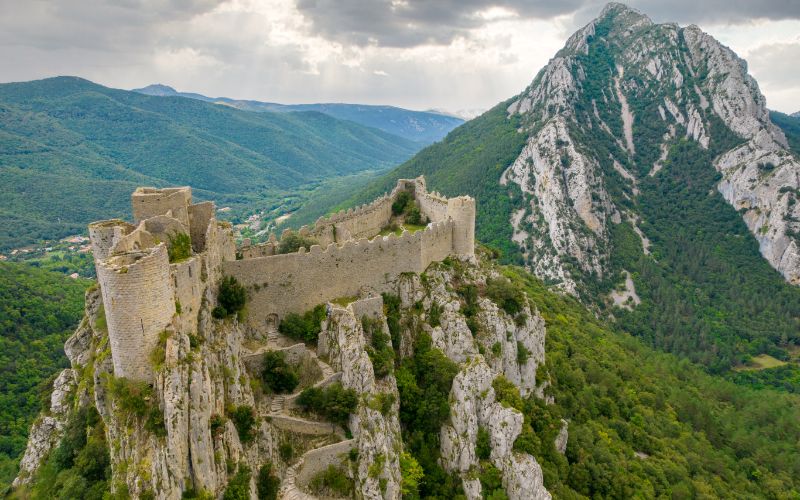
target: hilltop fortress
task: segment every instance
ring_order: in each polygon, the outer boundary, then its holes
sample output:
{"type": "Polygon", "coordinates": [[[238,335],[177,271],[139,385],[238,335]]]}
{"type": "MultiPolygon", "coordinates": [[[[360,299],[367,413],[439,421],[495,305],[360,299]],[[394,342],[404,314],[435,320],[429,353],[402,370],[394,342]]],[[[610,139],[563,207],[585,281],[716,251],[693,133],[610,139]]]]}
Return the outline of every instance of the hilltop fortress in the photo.
{"type": "Polygon", "coordinates": [[[245,286],[248,297],[246,323],[252,332],[274,331],[284,314],[305,311],[317,305],[340,297],[373,295],[389,289],[402,273],[421,273],[432,263],[450,256],[466,259],[474,258],[475,200],[466,196],[448,198],[427,191],[424,178],[400,179],[393,191],[366,205],[319,219],[313,227],[303,227],[295,234],[290,230],[284,231],[279,242],[273,234],[267,243],[252,246],[247,241],[237,250],[231,225],[216,220],[213,201],[193,204],[190,187],[160,189],[139,187],[132,195],[134,225],[117,219],[92,223],[89,230],[102,295],[115,376],[152,382],[154,376],[150,355],[158,344],[162,332],[195,333],[202,305],[216,302],[217,284],[222,276],[232,276],[245,286]],[[409,194],[428,223],[424,229],[380,236],[392,219],[392,205],[404,191],[409,194]],[[279,254],[281,241],[298,236],[315,244],[291,253],[279,254]],[[188,235],[190,248],[176,258],[174,246],[188,235]]]}

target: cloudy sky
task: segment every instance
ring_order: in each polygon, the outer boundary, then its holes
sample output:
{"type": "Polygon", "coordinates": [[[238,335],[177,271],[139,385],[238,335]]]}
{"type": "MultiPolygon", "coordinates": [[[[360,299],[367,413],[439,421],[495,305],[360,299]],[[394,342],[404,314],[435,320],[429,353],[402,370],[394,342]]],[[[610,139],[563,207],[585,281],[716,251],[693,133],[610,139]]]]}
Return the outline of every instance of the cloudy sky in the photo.
{"type": "MultiPolygon", "coordinates": [[[[397,105],[414,109],[434,108],[469,113],[484,109],[521,91],[572,32],[600,13],[604,2],[592,0],[50,0],[0,0],[0,82],[21,81],[60,75],[77,75],[108,86],[130,89],[157,82],[208,95],[282,102],[354,102],[397,105]]],[[[787,112],[800,111],[800,0],[633,0],[629,3],[658,22],[696,23],[747,59],[771,108],[787,112]]]]}

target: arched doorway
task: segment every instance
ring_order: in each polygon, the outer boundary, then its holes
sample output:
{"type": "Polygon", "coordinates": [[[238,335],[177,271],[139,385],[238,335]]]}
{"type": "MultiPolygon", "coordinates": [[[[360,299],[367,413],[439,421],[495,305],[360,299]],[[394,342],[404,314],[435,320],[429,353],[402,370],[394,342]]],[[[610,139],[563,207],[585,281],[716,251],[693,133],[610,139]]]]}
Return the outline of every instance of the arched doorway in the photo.
{"type": "Polygon", "coordinates": [[[278,314],[272,313],[267,316],[266,321],[266,328],[267,332],[276,332],[278,329],[278,314]]]}

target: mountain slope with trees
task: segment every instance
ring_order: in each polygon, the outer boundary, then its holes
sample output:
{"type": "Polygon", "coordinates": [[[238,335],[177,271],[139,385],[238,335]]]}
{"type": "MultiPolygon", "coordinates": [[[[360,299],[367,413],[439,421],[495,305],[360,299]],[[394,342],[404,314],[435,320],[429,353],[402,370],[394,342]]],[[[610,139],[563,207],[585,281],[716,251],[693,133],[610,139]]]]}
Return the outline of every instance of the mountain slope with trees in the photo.
{"type": "MultiPolygon", "coordinates": [[[[344,203],[360,202],[388,189],[394,178],[426,174],[429,186],[450,195],[464,191],[478,198],[477,234],[482,241],[502,250],[504,261],[525,264],[547,284],[569,291],[652,345],[698,362],[714,373],[726,373],[744,383],[766,384],[794,392],[800,391],[800,373],[795,355],[800,339],[800,288],[790,285],[763,256],[765,229],[755,234],[750,226],[757,209],[732,206],[725,196],[742,170],[753,171],[754,197],[776,199],[774,212],[782,211],[786,235],[775,240],[794,241],[796,227],[798,163],[779,141],[796,142],[794,118],[772,112],[772,118],[785,132],[786,140],[774,125],[753,119],[771,145],[761,152],[747,142],[740,122],[751,119],[733,114],[727,123],[712,112],[707,101],[721,99],[714,94],[694,93],[705,81],[702,75],[674,77],[685,93],[694,92],[686,106],[695,113],[704,108],[705,125],[686,123],[687,111],[665,109],[677,84],[663,75],[667,89],[649,86],[643,72],[667,70],[647,67],[650,56],[663,66],[669,57],[655,48],[634,63],[622,48],[635,47],[636,36],[663,41],[662,36],[699,36],[710,52],[715,43],[694,31],[689,35],[673,25],[653,25],[646,17],[620,4],[610,4],[599,18],[572,37],[557,59],[542,71],[527,90],[450,133],[442,142],[431,146],[344,203]],[[769,355],[785,366],[761,371],[733,372],[757,355],[769,355]],[[632,74],[626,106],[633,116],[628,136],[616,84],[622,84],[621,74],[632,74]],[[720,160],[733,151],[748,151],[735,174],[720,171],[720,160]],[[685,121],[668,124],[672,113],[685,121]],[[579,69],[561,66],[573,60],[579,69]],[[612,300],[630,295],[630,302],[612,300]],[[634,290],[626,290],[628,275],[634,290]]],[[[764,102],[752,80],[751,87],[755,102],[764,102]]],[[[711,67],[713,62],[693,62],[703,68],[711,67]]]]}
{"type": "Polygon", "coordinates": [[[414,111],[393,106],[338,103],[282,104],[250,100],[243,100],[224,97],[213,98],[195,93],[179,92],[168,86],[156,84],[132,91],[154,96],[177,96],[200,100],[254,112],[292,112],[313,111],[323,113],[339,119],[352,121],[368,127],[372,127],[424,145],[440,140],[451,130],[464,122],[462,118],[429,111],[414,111]]]}
{"type": "Polygon", "coordinates": [[[53,379],[58,371],[69,365],[63,350],[64,342],[74,329],[83,314],[84,306],[84,292],[90,284],[89,280],[67,278],[63,274],[42,270],[23,264],[0,263],[0,495],[16,474],[16,461],[24,450],[29,428],[36,414],[43,408],[49,408],[49,396],[53,379]]]}
{"type": "Polygon", "coordinates": [[[0,220],[0,249],[23,245],[42,238],[53,238],[84,231],[86,223],[103,217],[126,215],[128,194],[138,185],[191,185],[199,197],[237,208],[275,201],[306,186],[331,177],[388,168],[410,157],[419,147],[415,142],[317,112],[279,113],[251,113],[196,100],[173,97],[155,97],[103,87],[75,77],[59,77],[45,80],[0,85],[0,220]]]}

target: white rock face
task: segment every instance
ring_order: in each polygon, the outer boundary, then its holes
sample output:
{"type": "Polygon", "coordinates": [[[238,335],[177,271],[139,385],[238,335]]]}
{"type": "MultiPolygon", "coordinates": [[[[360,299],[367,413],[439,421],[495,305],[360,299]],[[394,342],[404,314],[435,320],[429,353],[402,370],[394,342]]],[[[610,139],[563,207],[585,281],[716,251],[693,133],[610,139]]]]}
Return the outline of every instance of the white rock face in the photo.
{"type": "MultiPolygon", "coordinates": [[[[410,308],[417,303],[422,305],[423,317],[429,316],[432,304],[441,306],[440,325],[432,328],[423,322],[422,328],[430,334],[434,345],[452,360],[462,365],[454,380],[450,394],[450,422],[442,427],[440,435],[443,467],[460,474],[465,493],[469,499],[481,499],[481,483],[473,476],[479,462],[475,449],[479,427],[485,428],[489,433],[491,448],[490,461],[502,472],[504,488],[510,499],[549,499],[550,495],[543,484],[541,468],[534,457],[513,451],[514,442],[522,430],[523,415],[496,402],[492,383],[500,374],[518,386],[522,395],[536,394],[540,398],[546,382],[537,387],[536,371],[545,358],[545,322],[536,310],[527,305],[516,320],[485,298],[479,299],[476,319],[480,330],[476,336],[467,327],[458,296],[451,285],[457,280],[454,271],[442,266],[435,266],[427,270],[425,282],[416,276],[402,277],[398,286],[403,304],[410,308]],[[521,346],[528,351],[524,364],[519,363],[518,351],[521,346]],[[479,346],[486,354],[479,354],[479,346]]],[[[499,275],[468,267],[460,278],[482,287],[489,279],[498,279],[499,275]]]]}
{"type": "MultiPolygon", "coordinates": [[[[356,413],[351,415],[350,426],[358,452],[358,465],[355,479],[358,498],[367,499],[399,499],[401,495],[400,453],[402,449],[402,440],[398,415],[399,407],[399,396],[394,376],[390,374],[376,381],[372,364],[366,350],[367,340],[360,318],[356,318],[357,304],[352,304],[346,308],[333,307],[320,335],[320,345],[326,345],[320,351],[328,353],[330,364],[335,370],[342,372],[342,385],[358,392],[360,403],[356,413]],[[380,410],[380,402],[387,397],[392,399],[391,407],[384,415],[380,410]],[[383,464],[379,471],[370,470],[375,464],[383,464]]],[[[381,314],[381,328],[388,335],[385,317],[381,314]]]]}
{"type": "Polygon", "coordinates": [[[50,414],[41,416],[33,425],[30,432],[26,449],[20,464],[20,471],[13,483],[14,487],[27,483],[38,469],[46,455],[53,449],[63,435],[63,430],[67,420],[67,414],[71,407],[70,393],[74,391],[76,384],[76,377],[73,369],[64,369],[54,381],[51,396],[50,414]]]}
{"type": "Polygon", "coordinates": [[[544,321],[538,313],[526,307],[522,314],[525,320],[519,325],[508,315],[488,299],[481,299],[480,306],[479,321],[484,328],[477,340],[484,346],[485,358],[495,374],[502,374],[519,388],[522,396],[526,397],[536,390],[536,373],[538,366],[545,361],[544,347],[545,331],[544,321]],[[528,352],[525,363],[519,364],[521,348],[528,352]],[[498,343],[500,347],[500,355],[495,355],[493,351],[498,343]]]}
{"type": "MultiPolygon", "coordinates": [[[[496,401],[492,382],[495,376],[480,355],[466,362],[454,380],[451,392],[451,421],[441,429],[442,462],[446,468],[461,473],[463,477],[479,464],[475,449],[479,427],[484,427],[489,432],[491,448],[490,460],[503,473],[503,485],[510,500],[535,499],[550,499],[552,495],[544,488],[541,468],[532,456],[513,451],[513,443],[521,432],[523,417],[517,410],[504,407],[496,401]]],[[[465,477],[464,487],[469,499],[480,499],[480,483],[465,477]]]]}
{"type": "Polygon", "coordinates": [[[560,116],[549,120],[536,135],[529,138],[520,155],[502,176],[501,183],[517,183],[530,201],[526,209],[527,217],[517,219],[514,226],[515,240],[526,240],[521,248],[535,275],[560,283],[562,288],[572,293],[577,292],[574,278],[566,269],[562,255],[574,256],[587,273],[603,274],[605,256],[594,250],[608,241],[607,219],[615,213],[608,196],[602,185],[597,162],[577,149],[570,135],[567,120],[560,116]],[[521,237],[522,232],[531,234],[530,238],[521,237]]]}
{"type": "Polygon", "coordinates": [[[569,436],[568,432],[569,422],[563,419],[561,420],[562,426],[555,440],[555,447],[558,452],[562,454],[565,454],[569,436]]]}
{"type": "Polygon", "coordinates": [[[586,275],[604,276],[611,248],[608,243],[609,221],[618,222],[622,209],[611,202],[607,187],[608,168],[600,165],[608,160],[628,183],[624,196],[631,199],[637,195],[637,170],[656,175],[663,166],[670,145],[681,135],[709,150],[720,133],[718,122],[725,125],[744,143],[719,155],[713,165],[723,176],[717,187],[727,202],[742,212],[745,223],[759,242],[762,256],[792,284],[800,284],[800,161],[789,152],[784,134],[770,121],[764,98],[741,58],[695,26],[681,28],[673,24],[653,24],[647,17],[620,4],[609,4],[597,19],[574,34],[519,98],[508,107],[508,113],[523,115],[522,123],[531,132],[523,151],[501,178],[501,183],[515,182],[526,195],[523,206],[511,215],[514,237],[533,273],[571,293],[577,294],[586,275]],[[667,130],[659,146],[661,157],[648,165],[637,165],[645,138],[634,133],[634,102],[652,102],[656,108],[642,119],[661,121],[667,130]],[[602,81],[588,78],[584,58],[590,54],[590,46],[601,38],[607,42],[614,64],[602,81]],[[594,146],[584,143],[583,137],[608,135],[602,139],[617,146],[603,152],[611,157],[605,159],[594,146]],[[577,265],[582,273],[569,272],[570,266],[577,265]],[[600,85],[601,94],[589,94],[600,85]],[[767,173],[760,165],[773,165],[767,173]]]}

